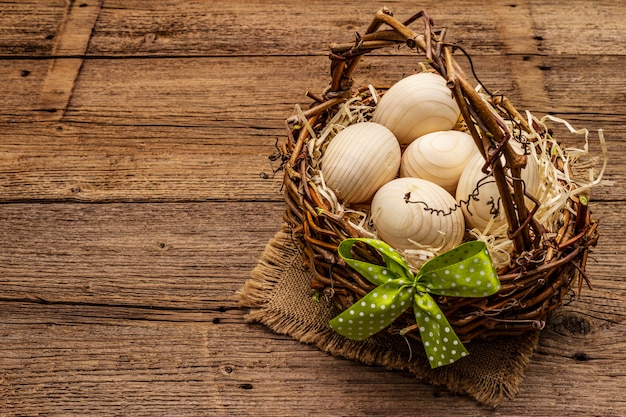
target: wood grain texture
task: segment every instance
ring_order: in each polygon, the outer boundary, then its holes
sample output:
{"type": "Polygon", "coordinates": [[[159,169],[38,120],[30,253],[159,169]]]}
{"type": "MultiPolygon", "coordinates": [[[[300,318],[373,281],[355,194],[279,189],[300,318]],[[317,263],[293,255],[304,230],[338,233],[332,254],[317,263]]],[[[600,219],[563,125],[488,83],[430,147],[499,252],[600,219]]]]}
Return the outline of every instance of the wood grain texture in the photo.
{"type": "Polygon", "coordinates": [[[46,56],[51,56],[55,43],[55,35],[62,24],[67,4],[65,0],[56,0],[54,1],[5,1],[0,4],[0,50],[0,55],[9,57],[14,56],[31,56],[35,57],[46,56]]]}
{"type": "MultiPolygon", "coordinates": [[[[347,3],[331,3],[321,0],[309,1],[305,3],[257,0],[249,1],[243,6],[234,2],[225,2],[177,0],[164,2],[145,0],[106,0],[103,5],[87,54],[95,56],[156,56],[325,55],[329,42],[351,39],[354,31],[364,30],[379,7],[388,6],[402,19],[407,18],[420,10],[426,10],[433,16],[437,26],[449,28],[451,40],[459,42],[475,54],[499,55],[503,53],[593,55],[613,54],[624,55],[626,50],[618,35],[626,30],[620,3],[606,0],[589,2],[583,0],[529,1],[490,1],[456,0],[452,2],[425,0],[418,3],[405,0],[392,2],[371,0],[347,3]]],[[[0,54],[23,56],[53,56],[53,40],[66,4],[62,1],[25,0],[20,2],[5,2],[1,5],[0,30],[0,54]]],[[[77,0],[76,4],[91,6],[91,2],[77,0]]]]}
{"type": "MultiPolygon", "coordinates": [[[[59,123],[40,121],[36,99],[21,92],[40,88],[45,80],[45,61],[20,60],[0,61],[0,66],[14,76],[7,81],[8,97],[0,106],[0,121],[5,120],[3,151],[0,156],[6,163],[0,167],[2,200],[42,199],[92,201],[163,201],[224,198],[255,199],[275,198],[280,174],[272,180],[263,179],[262,173],[270,173],[280,165],[267,159],[276,152],[275,143],[285,139],[284,119],[293,113],[294,103],[308,105],[312,101],[303,96],[305,91],[321,92],[328,81],[324,75],[328,64],[324,57],[285,58],[267,57],[220,58],[187,58],[182,65],[177,59],[102,59],[85,61],[71,101],[59,123]],[[22,68],[30,68],[31,75],[21,76],[22,68]]],[[[522,109],[527,108],[539,116],[551,113],[567,118],[578,128],[605,129],[613,167],[620,164],[624,154],[626,102],[621,84],[625,76],[612,68],[622,65],[626,58],[608,57],[605,64],[589,74],[587,69],[595,60],[585,59],[534,57],[527,62],[549,66],[549,70],[508,65],[513,59],[523,63],[522,57],[478,58],[474,62],[484,83],[506,93],[522,109]]],[[[389,58],[369,57],[363,60],[356,82],[387,84],[415,69],[415,58],[398,57],[399,67],[387,71],[389,58]]],[[[624,196],[622,189],[598,187],[595,192],[597,198],[624,196]]],[[[582,141],[562,130],[562,139],[572,146],[582,146],[582,141]]],[[[606,177],[611,183],[623,180],[623,174],[612,169],[606,177]]],[[[598,140],[594,132],[591,139],[596,151],[598,140]]]]}
{"type": "MultiPolygon", "coordinates": [[[[290,415],[349,416],[465,415],[470,416],[625,416],[626,362],[626,289],[622,275],[624,204],[626,197],[626,79],[625,12],[620,2],[570,0],[538,1],[372,1],[350,2],[255,0],[246,2],[121,0],[87,1],[0,1],[0,69],[3,94],[0,109],[0,416],[155,415],[275,416],[290,415]],[[550,112],[568,119],[577,127],[605,130],[610,159],[603,181],[592,193],[592,211],[600,220],[601,239],[586,268],[594,290],[584,289],[581,298],[558,310],[546,327],[518,395],[492,410],[401,373],[338,359],[256,325],[246,324],[235,294],[248,277],[266,243],[281,224],[283,205],[280,192],[281,172],[271,177],[276,140],[284,138],[283,122],[296,103],[309,104],[304,91],[320,92],[328,83],[327,44],[353,38],[354,31],[362,31],[382,4],[403,18],[425,8],[450,37],[470,52],[479,77],[487,86],[505,93],[516,105],[540,115],[550,112]],[[73,80],[62,112],[46,112],[41,100],[50,82],[51,64],[75,68],[58,72],[61,81],[73,80]],[[96,18],[64,32],[64,22],[71,10],[96,18]]],[[[418,60],[403,48],[365,58],[357,72],[357,83],[390,83],[415,69],[418,60]]],[[[559,134],[567,144],[581,146],[581,141],[560,129],[559,134]]],[[[600,150],[594,136],[590,149],[600,150]]]]}
{"type": "MultiPolygon", "coordinates": [[[[542,415],[551,410],[574,416],[620,416],[626,405],[622,398],[606,387],[618,386],[626,363],[623,357],[606,356],[606,351],[625,347],[618,340],[625,330],[623,323],[593,334],[559,333],[551,328],[546,331],[517,399],[495,410],[488,410],[463,397],[454,396],[445,390],[416,381],[411,375],[334,358],[283,336],[272,334],[260,325],[243,325],[240,310],[213,311],[205,310],[181,312],[166,310],[93,307],[12,303],[4,308],[0,334],[5,342],[0,361],[3,371],[0,401],[6,414],[34,415],[44,409],[51,415],[177,415],[181,416],[292,415],[299,413],[316,416],[341,415],[408,416],[424,410],[433,415],[449,415],[451,407],[466,416],[495,416],[542,415]],[[586,381],[584,389],[577,384],[586,381]]],[[[568,313],[574,320],[581,317],[576,313],[568,313]]]]}
{"type": "Polygon", "coordinates": [[[104,204],[10,204],[0,206],[1,236],[12,236],[11,242],[3,242],[3,249],[0,254],[2,294],[3,299],[27,299],[49,303],[65,302],[122,305],[138,305],[147,307],[200,308],[208,302],[233,306],[235,293],[255,265],[264,245],[280,226],[283,205],[278,202],[233,202],[134,204],[116,203],[104,204]]]}
{"type": "MultiPolygon", "coordinates": [[[[55,36],[55,44],[52,51],[54,56],[83,56],[87,49],[94,25],[100,12],[101,2],[97,0],[91,0],[79,3],[69,2],[58,31],[55,36]]],[[[80,57],[49,60],[47,73],[39,99],[39,117],[45,120],[59,121],[62,117],[71,97],[76,79],[80,71],[83,61],[80,57]]]]}
{"type": "MultiPolygon", "coordinates": [[[[266,242],[280,226],[283,205],[279,202],[233,202],[195,203],[119,203],[99,204],[59,203],[37,204],[6,204],[0,206],[0,233],[12,238],[3,243],[0,258],[4,270],[0,279],[2,286],[2,298],[50,303],[68,302],[156,307],[180,307],[199,308],[206,303],[222,303],[242,285],[266,242]]],[[[611,308],[603,316],[601,309],[597,318],[611,322],[611,315],[626,316],[626,306],[619,306],[619,298],[625,295],[619,288],[618,260],[610,246],[601,245],[594,250],[587,269],[595,290],[585,292],[582,302],[585,307],[611,308]]],[[[622,203],[598,203],[603,239],[619,247],[626,244],[626,240],[618,229],[622,203]]]]}
{"type": "Polygon", "coordinates": [[[84,123],[66,123],[68,124],[12,125],[16,130],[6,138],[0,156],[1,200],[14,202],[39,200],[48,201],[190,201],[222,200],[259,201],[281,201],[280,184],[282,173],[272,174],[280,165],[280,161],[269,160],[278,151],[274,146],[278,136],[284,134],[282,129],[256,129],[250,126],[214,128],[208,127],[156,126],[113,126],[84,123]]]}

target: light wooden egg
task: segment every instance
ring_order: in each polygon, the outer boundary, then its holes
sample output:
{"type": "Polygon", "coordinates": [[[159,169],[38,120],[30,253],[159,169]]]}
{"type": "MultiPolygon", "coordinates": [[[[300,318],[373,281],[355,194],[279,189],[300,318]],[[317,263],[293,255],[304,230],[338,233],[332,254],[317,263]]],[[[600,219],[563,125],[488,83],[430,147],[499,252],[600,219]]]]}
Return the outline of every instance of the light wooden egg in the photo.
{"type": "Polygon", "coordinates": [[[379,238],[396,248],[401,249],[418,248],[412,241],[420,245],[435,247],[441,247],[444,251],[453,248],[462,242],[465,226],[462,212],[455,206],[456,202],[448,192],[439,186],[426,180],[417,178],[399,178],[391,181],[381,187],[374,196],[371,205],[371,216],[379,238]]]}
{"type": "MultiPolygon", "coordinates": [[[[456,193],[456,200],[461,205],[467,226],[471,228],[476,228],[483,231],[491,219],[495,218],[491,231],[506,224],[506,216],[503,209],[498,189],[494,177],[483,173],[481,169],[485,162],[481,154],[476,154],[469,161],[460,177],[456,193]]],[[[527,192],[533,195],[537,192],[539,185],[539,172],[537,160],[530,154],[527,158],[527,165],[522,171],[521,177],[525,182],[527,192]]],[[[515,150],[521,152],[521,145],[511,142],[515,150]]],[[[533,203],[530,199],[526,199],[527,207],[531,208],[533,203]]]]}
{"type": "Polygon", "coordinates": [[[381,186],[397,176],[401,158],[401,152],[400,147],[393,133],[382,125],[371,122],[364,122],[351,125],[339,132],[330,142],[321,160],[321,169],[327,185],[333,190],[341,202],[356,203],[368,201],[381,186]]]}
{"type": "Polygon", "coordinates": [[[372,121],[384,125],[394,133],[401,145],[407,145],[419,137],[432,132],[452,129],[456,124],[460,114],[459,108],[444,78],[437,73],[423,72],[406,77],[396,83],[383,95],[372,116],[372,121]]]}
{"type": "Polygon", "coordinates": [[[420,137],[411,143],[405,150],[402,157],[400,172],[400,177],[414,177],[428,180],[442,187],[454,196],[460,175],[470,158],[479,152],[472,137],[464,132],[453,130],[447,130],[430,133],[420,137]]]}

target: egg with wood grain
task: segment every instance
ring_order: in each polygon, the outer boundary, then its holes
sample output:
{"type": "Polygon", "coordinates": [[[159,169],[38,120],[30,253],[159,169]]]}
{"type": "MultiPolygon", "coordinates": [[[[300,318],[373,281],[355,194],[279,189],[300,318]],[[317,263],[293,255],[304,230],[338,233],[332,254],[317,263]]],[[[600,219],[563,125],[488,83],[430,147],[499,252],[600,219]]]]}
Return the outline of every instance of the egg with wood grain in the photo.
{"type": "Polygon", "coordinates": [[[460,113],[459,108],[445,80],[441,75],[430,72],[424,72],[412,75],[402,79],[390,87],[388,91],[382,96],[373,113],[372,121],[384,125],[394,133],[401,145],[406,146],[419,137],[432,132],[452,129],[457,123],[460,113]]]}
{"type": "Polygon", "coordinates": [[[446,189],[451,195],[455,195],[457,184],[463,169],[472,156],[479,153],[472,137],[464,132],[453,130],[448,130],[429,133],[416,139],[404,150],[401,162],[400,171],[400,177],[414,177],[428,180],[446,189]]]}
{"type": "Polygon", "coordinates": [[[401,158],[401,151],[398,141],[390,130],[379,124],[371,122],[361,122],[349,126],[340,131],[330,142],[321,160],[321,171],[328,187],[333,190],[339,200],[348,203],[356,203],[368,201],[381,186],[396,177],[399,169],[401,158]]]}
{"type": "MultiPolygon", "coordinates": [[[[489,222],[494,220],[490,230],[494,230],[507,222],[498,188],[492,173],[483,173],[482,169],[486,160],[478,153],[471,158],[460,177],[456,193],[456,199],[461,207],[468,227],[484,231],[489,222]]],[[[532,154],[527,156],[526,167],[522,169],[521,178],[524,182],[526,191],[531,195],[536,194],[540,183],[538,162],[532,154]]],[[[521,153],[521,145],[514,142],[510,142],[517,153],[521,153]]],[[[525,198],[526,206],[530,209],[534,204],[529,198],[525,198]]],[[[511,193],[513,188],[509,187],[511,193]]]]}
{"type": "Polygon", "coordinates": [[[422,246],[438,248],[445,251],[458,245],[462,242],[465,226],[462,212],[456,206],[456,201],[445,189],[427,180],[407,177],[394,179],[381,187],[375,194],[371,204],[371,218],[379,238],[398,249],[416,249],[422,246]]]}

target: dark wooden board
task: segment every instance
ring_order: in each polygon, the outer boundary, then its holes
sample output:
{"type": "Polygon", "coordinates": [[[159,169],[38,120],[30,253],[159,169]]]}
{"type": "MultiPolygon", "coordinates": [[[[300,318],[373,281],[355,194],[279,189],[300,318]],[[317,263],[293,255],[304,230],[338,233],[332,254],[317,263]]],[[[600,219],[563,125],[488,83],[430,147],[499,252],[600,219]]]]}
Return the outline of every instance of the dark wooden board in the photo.
{"type": "Polygon", "coordinates": [[[0,56],[54,56],[55,37],[66,8],[70,8],[76,13],[85,12],[79,9],[97,8],[99,16],[86,54],[96,56],[160,56],[323,55],[329,43],[353,39],[354,31],[364,31],[376,11],[383,6],[390,8],[401,20],[425,9],[433,18],[437,27],[447,27],[450,41],[459,43],[474,53],[498,55],[502,52],[528,54],[625,55],[626,48],[618,36],[626,31],[620,2],[603,0],[590,3],[584,0],[526,1],[483,1],[459,0],[448,2],[425,0],[417,3],[407,0],[388,2],[369,0],[351,4],[335,3],[319,0],[304,3],[254,0],[245,4],[179,0],[165,2],[110,0],[72,2],[71,8],[63,1],[26,0],[18,2],[4,2],[0,7],[0,56]]]}
{"type": "MultiPolygon", "coordinates": [[[[285,140],[284,119],[294,113],[294,104],[309,105],[312,101],[304,96],[305,91],[321,92],[326,84],[327,59],[320,57],[247,57],[239,58],[209,58],[163,59],[86,60],[73,86],[71,99],[66,106],[50,114],[41,105],[41,95],[21,93],[28,90],[40,91],[46,82],[47,61],[29,60],[0,61],[0,65],[9,76],[7,80],[7,98],[0,105],[0,121],[5,122],[0,175],[4,178],[0,200],[15,201],[26,199],[98,201],[124,200],[159,201],[229,198],[234,199],[275,199],[281,175],[265,180],[263,173],[270,175],[280,164],[267,159],[277,151],[275,144],[285,140]],[[25,70],[32,71],[25,78],[21,73],[25,70]]],[[[588,127],[594,153],[598,153],[597,129],[604,128],[611,162],[605,178],[612,184],[623,180],[623,172],[618,169],[624,156],[626,109],[623,87],[624,75],[612,69],[623,64],[624,57],[609,57],[594,71],[589,71],[596,58],[534,57],[529,61],[513,56],[497,58],[478,57],[476,63],[481,81],[490,88],[507,94],[522,109],[529,109],[538,117],[551,113],[567,119],[577,128],[588,127]],[[541,71],[538,60],[550,67],[541,71]],[[518,68],[514,62],[532,66],[518,68]],[[605,86],[595,93],[598,84],[605,86]]],[[[417,58],[367,57],[362,64],[357,79],[360,84],[386,85],[415,69],[417,58]],[[399,65],[391,71],[387,69],[391,58],[399,65]]],[[[624,196],[623,189],[597,187],[597,198],[624,196]]],[[[563,128],[563,140],[571,146],[584,146],[582,139],[569,135],[563,128]]]]}
{"type": "MultiPolygon", "coordinates": [[[[369,415],[618,416],[626,414],[626,356],[626,291],[623,278],[626,131],[625,10],[620,2],[571,0],[539,1],[377,1],[349,2],[261,0],[242,2],[118,0],[49,1],[0,1],[0,65],[2,93],[0,108],[0,416],[157,415],[274,416],[285,415],[354,416],[369,415]],[[602,182],[592,193],[592,211],[600,221],[601,239],[586,268],[593,287],[555,313],[545,329],[517,397],[492,410],[406,374],[339,359],[246,321],[235,297],[282,220],[281,171],[273,177],[275,142],[284,140],[284,119],[293,113],[295,104],[309,105],[305,91],[321,92],[328,83],[328,43],[354,40],[354,31],[363,31],[382,4],[403,18],[425,8],[439,26],[448,28],[448,40],[464,47],[471,55],[480,81],[539,117],[550,112],[592,132],[590,149],[598,155],[597,128],[605,131],[610,161],[602,182]]],[[[356,74],[357,83],[389,84],[416,68],[418,59],[405,48],[387,50],[364,59],[356,74]]],[[[567,145],[582,146],[581,140],[560,129],[559,133],[567,145]]]]}
{"type": "MultiPolygon", "coordinates": [[[[623,356],[606,353],[623,349],[624,322],[582,334],[574,332],[563,326],[554,326],[546,330],[515,401],[506,402],[495,410],[482,407],[466,397],[452,395],[447,390],[418,381],[412,375],[334,358],[311,347],[269,332],[262,326],[244,324],[240,310],[217,311],[213,310],[181,311],[117,307],[104,309],[98,306],[50,305],[11,303],[3,307],[0,335],[3,341],[0,360],[3,371],[0,387],[0,403],[7,415],[36,415],[43,411],[51,415],[165,415],[266,416],[303,414],[315,416],[412,415],[418,414],[448,415],[452,409],[465,416],[514,416],[562,413],[573,416],[621,416],[626,406],[621,392],[626,362],[623,356]]],[[[584,314],[567,311],[569,323],[587,319],[584,314]]]]}
{"type": "MultiPolygon", "coordinates": [[[[200,308],[208,303],[214,308],[235,302],[230,297],[245,281],[266,243],[280,227],[283,205],[279,202],[220,202],[182,203],[84,203],[10,204],[0,205],[0,235],[4,237],[0,259],[3,269],[1,280],[4,299],[31,299],[35,302],[62,302],[144,306],[200,308]]],[[[626,295],[620,288],[618,265],[620,260],[615,257],[616,250],[626,244],[619,227],[622,203],[596,203],[604,243],[595,249],[588,266],[590,277],[594,282],[594,291],[585,291],[584,301],[591,305],[610,306],[609,314],[626,315],[625,306],[619,306],[619,298],[626,295]]],[[[611,321],[609,317],[601,315],[601,306],[598,318],[611,321]]]]}

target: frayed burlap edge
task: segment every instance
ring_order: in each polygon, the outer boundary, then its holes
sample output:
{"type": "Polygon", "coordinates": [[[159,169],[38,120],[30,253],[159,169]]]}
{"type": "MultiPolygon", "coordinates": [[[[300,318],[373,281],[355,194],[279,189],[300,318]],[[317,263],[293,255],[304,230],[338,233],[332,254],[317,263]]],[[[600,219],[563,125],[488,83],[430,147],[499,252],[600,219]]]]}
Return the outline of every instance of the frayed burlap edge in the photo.
{"type": "Polygon", "coordinates": [[[539,331],[513,338],[501,338],[487,342],[477,341],[467,344],[470,355],[452,365],[431,369],[423,353],[423,348],[417,341],[397,335],[384,334],[374,336],[362,341],[352,341],[334,332],[328,325],[328,320],[337,314],[325,300],[313,301],[308,284],[311,275],[301,267],[301,256],[286,225],[269,241],[257,265],[238,294],[240,306],[249,310],[245,317],[246,321],[262,323],[274,332],[287,335],[303,343],[314,345],[321,350],[334,356],[356,360],[369,365],[377,365],[413,373],[416,377],[432,384],[446,386],[451,392],[467,395],[488,406],[497,407],[505,397],[512,399],[517,393],[527,367],[538,342],[539,331]]]}

